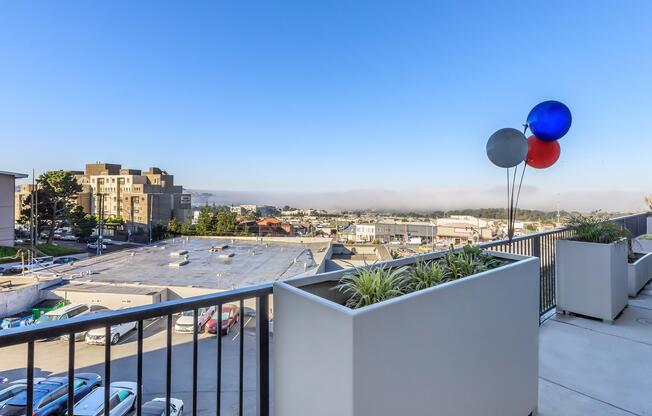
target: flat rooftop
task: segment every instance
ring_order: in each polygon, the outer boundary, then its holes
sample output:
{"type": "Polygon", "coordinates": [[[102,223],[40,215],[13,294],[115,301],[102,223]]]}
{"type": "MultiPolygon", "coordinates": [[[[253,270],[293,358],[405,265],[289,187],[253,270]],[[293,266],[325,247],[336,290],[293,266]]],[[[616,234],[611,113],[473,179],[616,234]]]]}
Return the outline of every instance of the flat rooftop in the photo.
{"type": "Polygon", "coordinates": [[[629,305],[613,325],[575,316],[554,316],[541,325],[539,339],[540,357],[539,380],[539,416],[588,415],[615,416],[652,415],[652,283],[649,283],[637,297],[629,299],[629,305]]]}
{"type": "Polygon", "coordinates": [[[96,282],[120,284],[125,283],[164,287],[171,286],[188,286],[215,289],[232,289],[260,284],[288,278],[300,274],[316,270],[328,246],[328,241],[320,242],[301,243],[298,239],[288,239],[288,242],[261,242],[253,240],[199,238],[186,237],[167,240],[151,246],[117,252],[98,257],[89,258],[70,265],[60,266],[47,270],[72,279],[77,282],[96,282]],[[169,263],[184,260],[185,255],[171,257],[171,253],[187,251],[189,264],[178,267],[170,267],[169,263]],[[215,252],[209,252],[210,247],[228,245],[226,249],[215,252]],[[233,254],[227,260],[222,255],[233,254]]]}

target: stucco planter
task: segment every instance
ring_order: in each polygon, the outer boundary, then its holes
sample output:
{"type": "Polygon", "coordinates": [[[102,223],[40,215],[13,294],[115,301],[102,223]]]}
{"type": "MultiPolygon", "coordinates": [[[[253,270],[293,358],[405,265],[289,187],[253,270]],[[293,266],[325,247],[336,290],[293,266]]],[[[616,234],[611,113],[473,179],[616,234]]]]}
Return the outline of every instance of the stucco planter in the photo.
{"type": "Polygon", "coordinates": [[[628,264],[628,293],[630,297],[635,297],[640,291],[652,278],[652,252],[646,253],[640,258],[634,262],[628,264]]]}
{"type": "Polygon", "coordinates": [[[611,323],[627,305],[628,301],[627,268],[627,241],[623,239],[610,244],[591,243],[568,240],[557,240],[556,247],[557,313],[569,312],[601,319],[606,322],[611,323]]]}
{"type": "Polygon", "coordinates": [[[652,216],[648,216],[650,215],[648,213],[647,222],[647,232],[648,234],[652,234],[652,216]]]}
{"type": "MultiPolygon", "coordinates": [[[[514,261],[492,270],[355,310],[343,306],[344,299],[332,288],[343,275],[342,271],[333,272],[279,282],[274,285],[275,332],[274,337],[274,398],[275,414],[286,416],[366,416],[435,415],[442,416],[479,415],[524,416],[536,412],[538,393],[539,259],[529,257],[491,253],[514,261]]],[[[416,258],[398,260],[388,263],[396,266],[413,264],[416,258]]],[[[425,259],[436,258],[438,253],[419,256],[425,259]]]]}
{"type": "MultiPolygon", "coordinates": [[[[652,239],[646,239],[645,236],[652,236],[652,233],[647,235],[639,236],[639,237],[632,239],[632,250],[636,252],[647,253],[652,253],[652,239]]],[[[647,219],[650,221],[650,218],[647,219]]]]}

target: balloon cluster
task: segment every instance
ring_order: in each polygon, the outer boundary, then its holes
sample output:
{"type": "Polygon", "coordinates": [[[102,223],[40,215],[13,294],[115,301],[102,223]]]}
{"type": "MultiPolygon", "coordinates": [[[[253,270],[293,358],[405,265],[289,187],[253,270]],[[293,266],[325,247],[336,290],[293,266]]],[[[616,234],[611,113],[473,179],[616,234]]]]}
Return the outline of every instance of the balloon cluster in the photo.
{"type": "Polygon", "coordinates": [[[546,101],[536,105],[529,113],[523,132],[513,128],[500,129],[490,136],[486,146],[487,156],[492,163],[499,167],[507,169],[508,219],[508,239],[513,240],[515,216],[525,169],[528,165],[539,170],[550,167],[559,159],[560,151],[558,140],[568,132],[571,126],[572,118],[570,111],[566,105],[557,101],[546,101]],[[523,161],[523,166],[515,200],[514,198],[518,167],[523,161]],[[510,168],[514,168],[513,178],[510,185],[510,168]],[[528,139],[525,135],[529,129],[532,134],[528,139]]]}

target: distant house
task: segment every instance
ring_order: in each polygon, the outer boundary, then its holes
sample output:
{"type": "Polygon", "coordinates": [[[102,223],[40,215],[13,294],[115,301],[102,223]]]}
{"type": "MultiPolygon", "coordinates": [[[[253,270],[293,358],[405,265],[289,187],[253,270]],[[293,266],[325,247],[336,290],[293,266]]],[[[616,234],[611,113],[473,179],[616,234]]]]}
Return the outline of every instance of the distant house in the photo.
{"type": "Polygon", "coordinates": [[[275,217],[266,217],[256,222],[260,235],[271,236],[294,236],[294,228],[291,224],[283,222],[275,217]]]}

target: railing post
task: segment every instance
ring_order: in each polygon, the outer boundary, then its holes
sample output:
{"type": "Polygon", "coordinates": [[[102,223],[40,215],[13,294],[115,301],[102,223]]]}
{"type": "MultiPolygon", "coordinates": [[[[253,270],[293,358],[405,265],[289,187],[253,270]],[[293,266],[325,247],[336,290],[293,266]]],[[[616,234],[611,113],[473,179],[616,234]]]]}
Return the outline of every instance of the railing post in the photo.
{"type": "Polygon", "coordinates": [[[257,325],[256,323],[258,344],[257,353],[257,379],[258,383],[257,406],[257,412],[258,416],[269,416],[269,321],[269,295],[262,295],[257,298],[257,325]]]}
{"type": "Polygon", "coordinates": [[[541,237],[541,235],[534,235],[532,239],[532,256],[541,258],[540,257],[541,237]]]}

